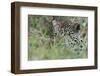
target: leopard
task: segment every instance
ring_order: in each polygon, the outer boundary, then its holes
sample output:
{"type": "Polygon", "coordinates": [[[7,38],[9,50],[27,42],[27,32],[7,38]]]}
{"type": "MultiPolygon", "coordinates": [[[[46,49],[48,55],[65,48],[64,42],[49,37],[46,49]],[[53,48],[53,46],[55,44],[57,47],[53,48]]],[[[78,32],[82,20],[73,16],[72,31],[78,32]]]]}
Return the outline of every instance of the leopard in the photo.
{"type": "Polygon", "coordinates": [[[71,21],[73,20],[58,21],[60,20],[56,21],[58,20],[53,20],[52,22],[54,29],[54,33],[57,37],[59,35],[63,37],[64,39],[64,45],[66,48],[70,48],[74,50],[75,51],[81,51],[85,49],[87,49],[87,35],[86,30],[84,33],[82,30],[80,26],[80,22],[78,20],[74,21],[76,20],[71,21]]]}

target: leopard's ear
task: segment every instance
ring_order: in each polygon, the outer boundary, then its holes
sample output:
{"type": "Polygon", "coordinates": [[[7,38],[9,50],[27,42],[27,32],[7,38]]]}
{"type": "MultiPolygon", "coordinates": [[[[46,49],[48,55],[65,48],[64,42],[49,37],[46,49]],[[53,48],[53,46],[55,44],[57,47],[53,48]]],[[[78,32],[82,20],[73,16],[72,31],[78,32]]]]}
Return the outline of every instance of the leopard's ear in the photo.
{"type": "Polygon", "coordinates": [[[80,24],[79,23],[75,23],[73,27],[74,29],[74,31],[78,32],[80,29],[80,24]]]}

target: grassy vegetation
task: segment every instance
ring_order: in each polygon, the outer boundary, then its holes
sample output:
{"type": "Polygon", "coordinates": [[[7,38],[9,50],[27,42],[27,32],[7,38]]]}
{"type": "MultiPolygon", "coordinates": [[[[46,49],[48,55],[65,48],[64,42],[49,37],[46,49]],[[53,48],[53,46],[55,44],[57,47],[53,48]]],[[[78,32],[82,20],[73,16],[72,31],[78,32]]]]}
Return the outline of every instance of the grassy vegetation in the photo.
{"type": "MultiPolygon", "coordinates": [[[[41,16],[29,15],[28,18],[28,60],[44,60],[48,59],[46,60],[51,59],[72,59],[83,58],[87,58],[87,49],[86,51],[87,46],[85,46],[85,48],[81,51],[75,51],[71,48],[66,48],[65,46],[65,42],[63,37],[59,36],[55,36],[54,33],[53,25],[52,24],[53,16],[41,16]]],[[[79,16],[80,20],[82,29],[83,27],[86,28],[87,28],[86,25],[87,18],[80,18],[79,16]],[[83,22],[82,24],[82,20],[84,20],[83,22]]],[[[70,17],[65,17],[55,16],[55,19],[65,20],[69,18],[70,17]]]]}

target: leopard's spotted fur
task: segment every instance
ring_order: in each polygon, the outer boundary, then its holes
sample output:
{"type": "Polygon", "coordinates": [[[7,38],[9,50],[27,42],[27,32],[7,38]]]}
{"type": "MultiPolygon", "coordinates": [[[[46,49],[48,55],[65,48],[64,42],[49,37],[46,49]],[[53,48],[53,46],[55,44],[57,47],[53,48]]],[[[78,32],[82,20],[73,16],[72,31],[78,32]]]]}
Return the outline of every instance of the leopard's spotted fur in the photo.
{"type": "Polygon", "coordinates": [[[82,35],[80,31],[81,30],[80,27],[80,23],[76,22],[71,22],[70,20],[68,21],[60,21],[62,22],[54,20],[51,22],[53,23],[54,31],[55,34],[58,35],[60,34],[61,35],[64,37],[65,45],[67,48],[73,48],[75,50],[81,50],[85,47],[83,46],[86,46],[86,44],[84,40],[87,40],[85,39],[84,39],[80,36],[82,35]]]}

